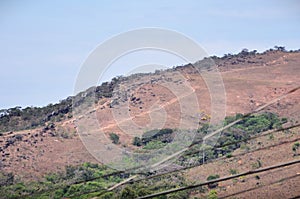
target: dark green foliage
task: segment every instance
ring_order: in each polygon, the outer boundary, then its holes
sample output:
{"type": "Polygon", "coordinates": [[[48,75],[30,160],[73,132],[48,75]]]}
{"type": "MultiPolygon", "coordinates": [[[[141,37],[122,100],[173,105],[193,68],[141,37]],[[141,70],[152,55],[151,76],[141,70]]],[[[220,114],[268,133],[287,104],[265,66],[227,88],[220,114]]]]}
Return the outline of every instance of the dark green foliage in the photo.
{"type": "Polygon", "coordinates": [[[141,146],[142,145],[142,141],[141,138],[137,137],[134,137],[133,142],[132,144],[136,146],[141,146]]]}
{"type": "Polygon", "coordinates": [[[118,144],[119,142],[119,136],[118,135],[114,133],[110,133],[109,136],[110,134],[110,138],[114,144],[118,144]]]}
{"type": "Polygon", "coordinates": [[[58,174],[52,173],[54,174],[49,174],[45,176],[45,179],[50,182],[54,184],[55,183],[59,183],[61,181],[60,174],[58,174]]]}
{"type": "Polygon", "coordinates": [[[269,137],[270,140],[273,140],[274,139],[274,135],[272,134],[270,134],[269,137]]]}
{"type": "Polygon", "coordinates": [[[118,76],[117,78],[113,78],[111,82],[105,82],[99,86],[90,88],[85,91],[80,93],[75,96],[69,97],[63,100],[56,104],[50,104],[44,107],[30,107],[22,108],[17,106],[13,108],[5,109],[0,110],[0,132],[13,131],[28,129],[30,129],[45,125],[46,122],[57,122],[67,118],[71,118],[73,106],[77,107],[90,99],[96,103],[100,99],[106,97],[111,97],[113,90],[122,78],[118,76]]]}
{"type": "Polygon", "coordinates": [[[252,167],[253,169],[257,169],[261,167],[262,167],[262,163],[258,158],[257,161],[254,163],[252,163],[252,167]]]}
{"type": "MultiPolygon", "coordinates": [[[[134,183],[131,186],[130,184],[125,187],[129,187],[131,188],[127,190],[134,191],[135,195],[136,194],[135,198],[159,192],[164,190],[171,189],[172,189],[179,186],[184,186],[188,185],[188,184],[185,179],[181,174],[173,175],[175,174],[167,174],[169,175],[162,176],[158,178],[154,178],[146,181],[134,183]]],[[[180,192],[159,196],[154,198],[159,199],[165,199],[169,198],[176,199],[182,199],[189,198],[188,195],[189,197],[190,190],[185,190],[187,191],[180,191],[180,192]]],[[[118,198],[122,198],[119,193],[118,198]]]]}
{"type": "Polygon", "coordinates": [[[148,131],[143,134],[141,138],[138,137],[134,137],[132,143],[136,146],[143,146],[143,149],[149,150],[158,149],[168,145],[166,144],[172,142],[174,136],[173,134],[173,130],[168,128],[165,129],[155,130],[148,131]]]}
{"type": "MultiPolygon", "coordinates": [[[[247,139],[253,135],[272,129],[281,128],[283,123],[287,121],[287,119],[281,119],[276,115],[272,113],[262,113],[262,114],[251,116],[246,117],[239,122],[223,131],[221,135],[218,139],[216,143],[214,148],[210,147],[206,148],[203,153],[199,150],[202,145],[201,137],[202,137],[217,127],[211,127],[209,131],[209,125],[204,125],[197,130],[196,138],[199,142],[186,152],[184,156],[181,156],[177,162],[183,166],[189,166],[190,159],[192,158],[201,164],[204,162],[224,156],[228,158],[232,157],[232,152],[239,148],[247,148],[246,142],[241,141],[247,139]],[[204,153],[204,158],[202,157],[204,153]]],[[[226,117],[224,121],[224,126],[225,126],[243,117],[242,113],[234,116],[226,117]]]]}
{"type": "Polygon", "coordinates": [[[107,192],[109,193],[106,193],[100,196],[99,198],[102,199],[110,199],[115,198],[113,196],[115,195],[111,192],[107,192]]]}
{"type": "MultiPolygon", "coordinates": [[[[83,195],[83,193],[90,192],[96,192],[100,189],[114,184],[120,182],[121,179],[120,176],[113,176],[106,178],[99,178],[99,177],[114,171],[104,166],[96,164],[89,163],[85,163],[80,166],[67,166],[65,172],[55,173],[50,174],[46,175],[44,180],[39,182],[15,183],[17,184],[9,183],[3,184],[0,188],[0,192],[4,198],[60,198],[66,198],[76,196],[75,198],[91,198],[94,194],[83,195]],[[85,183],[74,184],[72,185],[67,185],[70,183],[79,182],[85,180],[93,179],[98,177],[98,179],[85,183]],[[33,192],[36,195],[32,195],[33,192]]],[[[108,193],[106,196],[110,198],[108,193]]]]}
{"type": "Polygon", "coordinates": [[[137,195],[139,196],[143,196],[151,194],[151,191],[148,189],[144,187],[137,190],[137,195]]]}
{"type": "Polygon", "coordinates": [[[0,117],[0,131],[4,132],[5,131],[13,131],[18,130],[29,129],[44,125],[47,121],[59,121],[65,118],[65,114],[69,113],[72,109],[72,102],[70,98],[63,100],[59,103],[54,105],[50,104],[42,108],[34,107],[29,107],[22,109],[19,107],[10,108],[10,109],[1,110],[0,117]]]}
{"type": "Polygon", "coordinates": [[[126,187],[122,190],[120,194],[120,198],[133,199],[135,199],[137,195],[135,191],[131,188],[128,186],[126,187]]]}
{"type": "MultiPolygon", "coordinates": [[[[115,172],[104,166],[90,163],[85,163],[80,166],[68,166],[65,172],[61,173],[48,174],[45,181],[30,183],[19,183],[7,186],[1,186],[0,192],[4,198],[33,198],[37,199],[44,198],[75,198],[84,199],[96,197],[103,199],[135,198],[161,191],[174,188],[178,186],[185,186],[188,184],[185,180],[182,174],[173,175],[171,174],[141,182],[125,185],[120,189],[115,190],[112,192],[103,192],[103,188],[112,186],[128,176],[121,178],[117,176],[105,177],[101,178],[104,174],[115,172]],[[77,174],[81,172],[91,174],[90,178],[101,177],[85,183],[72,184],[73,183],[86,179],[81,175],[77,174]]],[[[188,198],[190,190],[170,194],[167,196],[161,196],[156,198],[171,198],[175,199],[184,198],[188,198]]]]}
{"type": "Polygon", "coordinates": [[[292,150],[295,152],[297,151],[300,146],[300,143],[298,142],[297,142],[293,144],[292,150]]]}
{"type": "Polygon", "coordinates": [[[209,181],[220,178],[221,177],[217,174],[213,175],[209,175],[207,178],[207,181],[209,181]]]}
{"type": "Polygon", "coordinates": [[[227,158],[231,158],[232,157],[232,153],[227,153],[226,156],[227,158]]]}
{"type": "Polygon", "coordinates": [[[283,124],[288,122],[288,119],[286,118],[281,118],[281,123],[283,124]]]}
{"type": "Polygon", "coordinates": [[[230,169],[229,171],[231,175],[235,175],[239,173],[238,172],[236,169],[230,169]]]}
{"type": "Polygon", "coordinates": [[[207,198],[210,199],[218,199],[217,191],[215,190],[211,190],[208,195],[207,198]]]}
{"type": "Polygon", "coordinates": [[[160,142],[162,141],[155,140],[153,141],[151,141],[146,144],[143,148],[144,149],[149,150],[153,150],[162,148],[167,145],[165,144],[167,143],[160,142]]]}
{"type": "Polygon", "coordinates": [[[243,120],[236,125],[235,124],[236,128],[239,128],[247,132],[252,134],[255,133],[260,133],[260,132],[272,129],[281,127],[282,124],[286,122],[285,120],[281,121],[278,117],[278,116],[272,113],[263,113],[263,114],[252,116],[249,117],[243,120]]]}
{"type": "Polygon", "coordinates": [[[133,138],[132,144],[136,146],[143,146],[143,149],[148,150],[153,150],[162,148],[168,144],[166,143],[168,143],[172,142],[173,138],[173,131],[174,130],[166,128],[168,129],[153,130],[145,132],[142,136],[142,138],[136,137],[133,138]]]}
{"type": "Polygon", "coordinates": [[[178,192],[172,193],[167,196],[167,199],[188,199],[189,198],[189,194],[185,191],[182,191],[178,192]]]}
{"type": "MultiPolygon", "coordinates": [[[[220,177],[218,174],[214,174],[216,175],[211,175],[207,177],[207,181],[209,181],[217,179],[220,177]]],[[[209,183],[208,186],[210,189],[215,188],[218,186],[218,183],[209,183]]]]}
{"type": "MultiPolygon", "coordinates": [[[[44,181],[30,184],[20,183],[15,184],[14,178],[10,181],[6,178],[1,185],[0,192],[6,198],[13,198],[23,196],[30,193],[36,192],[36,190],[45,190],[45,194],[40,194],[39,197],[29,197],[32,198],[66,198],[70,197],[77,198],[90,198],[96,196],[100,198],[134,198],[173,188],[180,186],[184,186],[188,184],[180,175],[167,175],[160,178],[154,179],[144,182],[138,182],[124,186],[123,189],[103,194],[99,189],[111,186],[130,176],[125,176],[119,175],[112,177],[101,178],[87,183],[81,183],[69,186],[66,184],[78,181],[92,179],[110,173],[111,170],[101,165],[89,163],[85,163],[80,166],[67,166],[65,172],[52,174],[47,175],[44,181]],[[56,191],[46,192],[50,188],[56,188],[56,191]],[[96,193],[81,195],[85,192],[94,192],[96,193]],[[82,196],[77,197],[78,194],[82,196]]],[[[252,116],[244,119],[238,123],[224,131],[214,147],[206,146],[204,152],[206,161],[217,158],[221,156],[231,157],[233,151],[241,147],[240,141],[263,131],[281,127],[281,123],[286,121],[277,117],[275,114],[265,113],[264,114],[252,116]]],[[[141,138],[134,138],[133,143],[139,145],[148,150],[163,147],[173,138],[173,129],[164,129],[146,132],[141,138]]],[[[180,163],[184,164],[192,159],[198,160],[201,164],[203,160],[202,153],[190,153],[199,150],[201,143],[195,145],[188,151],[186,155],[180,158],[180,163]]],[[[190,191],[183,191],[159,197],[157,198],[188,198],[190,191]]],[[[241,117],[241,114],[234,117],[225,119],[224,124],[228,124],[236,119],[241,117]]],[[[208,126],[198,130],[198,135],[208,133],[208,126]]],[[[258,160],[251,166],[258,168],[262,166],[262,162],[258,160]]],[[[118,136],[112,133],[112,141],[119,144],[118,136]]],[[[219,179],[219,175],[210,175],[207,180],[219,179]]],[[[297,151],[300,146],[298,142],[293,145],[293,151],[297,151]]],[[[207,187],[212,188],[218,187],[218,183],[210,183],[207,187]]],[[[217,194],[212,192],[208,197],[215,198],[217,194]]],[[[52,129],[56,127],[49,125],[44,128],[52,129]]],[[[238,172],[235,170],[230,170],[231,175],[238,172]]],[[[23,139],[20,137],[17,139],[23,139]]]]}
{"type": "Polygon", "coordinates": [[[154,130],[148,131],[143,134],[141,139],[143,144],[144,145],[151,141],[156,140],[160,141],[164,143],[168,143],[172,141],[173,137],[173,130],[171,129],[165,128],[167,129],[154,130]]]}
{"type": "Polygon", "coordinates": [[[199,133],[203,133],[205,135],[209,133],[208,129],[209,131],[209,124],[206,123],[202,125],[203,126],[196,131],[199,133]]]}

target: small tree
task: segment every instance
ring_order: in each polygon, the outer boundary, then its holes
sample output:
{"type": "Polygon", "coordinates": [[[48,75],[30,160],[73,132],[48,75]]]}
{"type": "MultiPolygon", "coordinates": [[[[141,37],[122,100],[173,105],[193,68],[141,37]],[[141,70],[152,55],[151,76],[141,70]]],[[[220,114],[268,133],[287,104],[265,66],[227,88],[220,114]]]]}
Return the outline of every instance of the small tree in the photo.
{"type": "Polygon", "coordinates": [[[215,190],[211,190],[209,193],[207,198],[210,199],[218,199],[217,191],[215,190]]]}
{"type": "Polygon", "coordinates": [[[118,135],[114,133],[110,133],[110,138],[114,144],[118,144],[119,142],[119,136],[118,135]]]}
{"type": "Polygon", "coordinates": [[[284,46],[274,46],[274,48],[278,51],[286,52],[284,51],[286,51],[284,46]]]}
{"type": "Polygon", "coordinates": [[[137,146],[141,146],[142,144],[142,140],[138,137],[134,137],[133,141],[133,145],[137,146]]]}
{"type": "Polygon", "coordinates": [[[258,158],[257,161],[254,163],[252,163],[252,167],[253,169],[257,169],[262,167],[262,163],[258,158]]]}
{"type": "Polygon", "coordinates": [[[294,156],[298,155],[297,154],[297,152],[300,146],[300,143],[299,142],[295,142],[292,147],[293,153],[294,151],[294,156]]]}
{"type": "Polygon", "coordinates": [[[114,198],[114,194],[112,192],[108,192],[100,196],[100,199],[109,199],[114,198]]]}
{"type": "Polygon", "coordinates": [[[239,172],[235,169],[230,169],[229,171],[231,175],[235,175],[239,172]]]}
{"type": "Polygon", "coordinates": [[[121,191],[120,196],[120,198],[133,199],[137,197],[137,195],[135,191],[131,188],[130,187],[126,187],[121,191]]]}
{"type": "Polygon", "coordinates": [[[249,50],[247,48],[243,48],[245,49],[241,49],[243,50],[239,53],[242,55],[248,55],[249,54],[249,50]]]}

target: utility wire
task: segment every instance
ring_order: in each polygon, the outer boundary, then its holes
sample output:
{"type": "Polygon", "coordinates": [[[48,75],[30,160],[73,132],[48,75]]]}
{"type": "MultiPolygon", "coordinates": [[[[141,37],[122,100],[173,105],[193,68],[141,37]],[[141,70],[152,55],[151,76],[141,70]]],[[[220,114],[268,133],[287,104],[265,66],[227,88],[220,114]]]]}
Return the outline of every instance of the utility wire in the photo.
{"type": "MultiPolygon", "coordinates": [[[[203,140],[196,142],[189,146],[167,157],[159,162],[155,164],[150,166],[150,168],[154,168],[160,165],[177,156],[183,153],[188,150],[193,146],[199,143],[200,142],[206,142],[204,141],[212,137],[217,134],[218,134],[236,124],[246,118],[260,111],[269,106],[282,99],[288,95],[295,92],[300,89],[300,86],[299,86],[278,97],[259,107],[253,111],[246,114],[242,117],[213,132],[207,135],[203,138],[203,140]]],[[[125,180],[117,184],[110,188],[109,189],[110,191],[123,185],[123,184],[128,182],[128,179],[125,180]]],[[[130,180],[137,178],[140,175],[135,175],[131,177],[130,176],[130,180]]]]}
{"type": "MultiPolygon", "coordinates": [[[[148,176],[149,177],[133,180],[135,179],[131,177],[121,184],[124,185],[129,183],[133,183],[137,182],[154,178],[172,173],[178,172],[186,170],[200,166],[206,164],[224,159],[227,157],[222,157],[217,159],[216,159],[199,164],[177,169],[172,171],[161,173],[156,175],[148,176]]],[[[275,133],[276,132],[280,132],[285,130],[289,130],[298,127],[300,127],[300,124],[296,124],[298,125],[293,125],[288,127],[282,128],[266,131],[254,136],[238,141],[231,142],[223,145],[221,145],[210,149],[221,148],[227,146],[228,146],[242,142],[244,142],[275,133]]],[[[71,186],[71,185],[84,183],[95,180],[108,177],[122,174],[127,175],[125,174],[129,175],[131,173],[126,173],[126,171],[117,171],[119,172],[116,172],[101,176],[85,180],[83,180],[72,183],[67,184],[67,186],[71,186]]],[[[277,144],[262,148],[256,149],[257,150],[248,151],[247,153],[243,153],[233,156],[234,157],[240,156],[257,151],[266,149],[272,147],[284,144],[286,144],[286,142],[278,144],[277,144]]],[[[62,187],[59,187],[59,188],[55,188],[47,190],[44,190],[40,192],[37,192],[31,195],[36,195],[56,190],[60,188],[62,187]]],[[[198,152],[202,150],[197,151],[192,153],[181,155],[190,155],[198,153],[198,152]]],[[[110,188],[110,190],[108,188],[108,192],[112,190],[115,189],[115,184],[114,186],[110,188]]],[[[299,139],[295,139],[287,142],[294,142],[298,140],[299,139]]],[[[130,169],[129,168],[128,172],[134,169],[130,169]]],[[[119,186],[119,182],[117,185],[119,186]]]]}
{"type": "MultiPolygon", "coordinates": [[[[175,170],[154,175],[139,179],[135,179],[130,178],[131,181],[128,180],[121,185],[123,185],[131,183],[135,183],[138,182],[155,178],[173,173],[178,172],[179,172],[197,167],[203,165],[205,165],[204,164],[198,164],[187,167],[181,168],[175,170]]],[[[242,156],[244,155],[262,150],[263,150],[277,146],[289,143],[292,143],[300,140],[300,138],[296,138],[296,139],[285,141],[278,144],[276,144],[260,148],[235,155],[231,156],[234,157],[242,156]]],[[[218,162],[220,160],[224,159],[227,157],[223,157],[221,158],[216,159],[209,161],[208,161],[204,163],[206,164],[214,162],[218,162]],[[214,160],[218,160],[216,161],[214,160]]],[[[95,191],[84,193],[87,194],[94,193],[98,191],[98,190],[96,190],[95,191]]],[[[104,192],[100,194],[103,194],[111,191],[113,190],[108,190],[104,192]]],[[[81,194],[77,195],[75,196],[80,196],[81,194]]],[[[99,190],[100,192],[102,189],[99,190]]],[[[84,195],[83,193],[82,195],[84,195]]]]}
{"type": "MultiPolygon", "coordinates": [[[[300,86],[297,87],[289,91],[285,94],[279,97],[274,99],[262,106],[249,113],[246,114],[242,117],[219,129],[211,133],[203,138],[203,140],[205,140],[217,134],[230,127],[248,117],[255,113],[256,113],[273,104],[274,103],[290,94],[295,92],[300,89],[300,86]]],[[[155,164],[155,166],[158,166],[171,159],[183,153],[188,150],[193,146],[199,143],[197,142],[194,143],[188,147],[187,147],[176,153],[176,155],[172,154],[173,155],[169,156],[163,160],[158,163],[155,164]]],[[[89,179],[88,180],[84,180],[73,183],[68,184],[68,186],[70,186],[74,184],[78,184],[96,180],[102,178],[115,175],[126,173],[126,171],[118,171],[119,172],[112,173],[107,176],[101,176],[89,179]]],[[[119,183],[108,189],[110,191],[122,185],[127,183],[132,180],[138,177],[140,175],[135,175],[119,183]]],[[[137,168],[132,168],[127,170],[127,171],[131,171],[137,168]]],[[[46,190],[47,192],[51,190],[46,190]]],[[[153,167],[153,166],[154,165],[150,166],[153,167]]],[[[141,168],[141,167],[142,166],[138,167],[141,168]]],[[[245,141],[244,139],[243,142],[245,141]]]]}
{"type": "Polygon", "coordinates": [[[270,186],[276,184],[280,182],[282,182],[296,178],[300,177],[299,173],[294,175],[282,178],[271,183],[258,186],[257,186],[244,190],[228,195],[220,197],[218,197],[218,199],[231,198],[234,196],[242,194],[248,192],[263,188],[263,187],[267,186],[270,186]]]}
{"type": "MultiPolygon", "coordinates": [[[[218,162],[219,160],[226,159],[226,157],[220,157],[222,158],[214,159],[218,161],[213,161],[215,160],[208,161],[204,164],[198,164],[182,168],[181,168],[168,172],[161,173],[156,175],[148,176],[148,177],[135,180],[134,180],[129,183],[133,183],[150,179],[162,176],[173,173],[178,172],[184,171],[190,169],[204,165],[208,164],[209,163],[218,162]]],[[[292,143],[300,140],[300,138],[298,138],[291,140],[282,142],[278,144],[276,144],[261,148],[257,149],[242,153],[235,155],[231,156],[233,157],[237,157],[245,155],[251,153],[256,152],[261,150],[265,150],[273,147],[278,146],[289,143],[292,143]]]]}
{"type": "Polygon", "coordinates": [[[160,192],[144,196],[137,198],[140,199],[146,199],[168,194],[181,191],[195,188],[206,185],[219,182],[225,181],[243,176],[245,176],[272,170],[277,169],[283,167],[285,167],[300,163],[300,159],[298,160],[296,160],[283,163],[267,167],[261,168],[254,170],[249,170],[249,171],[234,175],[221,178],[209,181],[206,181],[206,182],[193,185],[186,186],[178,188],[176,188],[160,192]]]}
{"type": "MultiPolygon", "coordinates": [[[[27,197],[31,196],[35,196],[43,194],[49,192],[55,191],[62,188],[62,186],[65,187],[67,187],[78,184],[90,182],[91,181],[95,181],[95,180],[107,178],[112,176],[121,175],[130,175],[130,171],[133,171],[137,169],[141,168],[141,166],[137,166],[139,167],[136,167],[122,171],[120,171],[114,172],[97,177],[91,178],[84,180],[80,180],[75,182],[63,184],[58,183],[53,185],[56,187],[44,190],[40,190],[31,194],[28,194],[20,196],[19,198],[27,197]]],[[[105,190],[107,190],[106,188],[105,190]]]]}
{"type": "MultiPolygon", "coordinates": [[[[285,130],[289,130],[298,127],[300,127],[300,124],[296,124],[288,127],[283,127],[276,129],[269,130],[265,131],[253,136],[236,141],[231,142],[221,145],[211,148],[212,149],[217,149],[236,144],[243,142],[246,142],[250,140],[256,139],[260,137],[265,137],[263,136],[274,134],[272,133],[280,132],[285,130]]],[[[184,154],[180,156],[191,155],[198,153],[202,151],[202,149],[198,150],[197,150],[190,153],[184,154]]]]}

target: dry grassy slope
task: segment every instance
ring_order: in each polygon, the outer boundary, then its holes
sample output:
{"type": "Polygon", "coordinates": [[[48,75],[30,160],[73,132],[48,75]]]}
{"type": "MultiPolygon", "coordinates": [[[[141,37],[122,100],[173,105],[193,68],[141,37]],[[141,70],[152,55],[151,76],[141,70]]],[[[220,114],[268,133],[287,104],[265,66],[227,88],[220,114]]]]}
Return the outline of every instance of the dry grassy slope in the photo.
{"type": "MultiPolygon", "coordinates": [[[[243,113],[248,112],[291,89],[300,84],[299,79],[300,69],[299,65],[300,61],[300,53],[286,53],[276,51],[258,55],[248,58],[250,62],[240,62],[228,60],[221,60],[215,61],[219,66],[223,79],[227,97],[226,110],[226,115],[232,115],[238,112],[243,113]]],[[[86,150],[75,131],[74,119],[58,123],[57,122],[55,130],[48,130],[43,133],[43,129],[37,129],[26,131],[14,132],[8,135],[0,137],[0,146],[2,146],[0,168],[4,171],[11,171],[26,178],[33,178],[38,177],[48,172],[61,170],[65,165],[72,164],[77,164],[88,161],[94,162],[96,161],[86,150]],[[14,143],[3,149],[9,139],[15,139],[14,143]],[[22,141],[16,140],[17,133],[23,135],[22,141]],[[70,135],[66,139],[63,132],[68,132],[70,135]],[[53,136],[53,132],[60,134],[53,136]]],[[[181,115],[178,101],[174,94],[164,87],[158,84],[163,74],[135,78],[133,82],[143,81],[143,78],[148,78],[151,83],[138,85],[130,90],[133,96],[126,96],[129,103],[130,114],[131,118],[129,117],[116,121],[113,114],[118,108],[110,108],[111,99],[103,99],[97,106],[96,112],[101,129],[107,133],[114,132],[119,133],[121,143],[127,145],[131,143],[132,137],[122,132],[118,125],[124,124],[133,120],[136,124],[140,125],[142,130],[149,128],[150,119],[149,115],[153,110],[153,106],[164,108],[167,116],[166,122],[163,127],[169,127],[173,128],[178,126],[181,115]],[[135,100],[131,99],[135,96],[135,100]]],[[[185,78],[179,78],[171,72],[163,72],[164,78],[169,79],[174,86],[183,84],[185,80],[192,86],[191,90],[182,91],[187,93],[191,91],[196,94],[199,101],[199,114],[205,112],[208,116],[210,113],[210,96],[206,85],[202,78],[189,67],[184,67],[176,70],[185,78]]],[[[300,93],[296,92],[290,96],[271,106],[267,110],[278,112],[280,115],[299,119],[299,99],[300,93]]],[[[187,110],[193,111],[194,107],[185,106],[187,110]]]]}
{"type": "MultiPolygon", "coordinates": [[[[238,173],[260,168],[258,166],[258,160],[261,164],[261,167],[266,167],[297,159],[300,156],[294,156],[292,149],[293,142],[289,143],[292,140],[300,139],[299,128],[296,128],[288,132],[277,132],[273,134],[273,137],[267,136],[261,137],[250,141],[245,147],[234,152],[233,157],[212,162],[192,169],[185,173],[189,180],[196,182],[206,181],[208,176],[217,174],[221,177],[232,175],[231,174],[230,170],[234,170],[238,173]],[[280,144],[286,142],[286,144],[280,144]]],[[[222,182],[216,189],[220,198],[226,197],[239,198],[291,198],[300,195],[300,186],[299,182],[300,178],[300,164],[292,166],[252,175],[222,182]]],[[[194,193],[195,196],[204,196],[208,193],[204,194],[194,193]]]]}
{"type": "MultiPolygon", "coordinates": [[[[246,113],[251,111],[273,99],[285,93],[300,84],[299,78],[300,68],[298,64],[300,61],[299,53],[290,54],[281,52],[271,52],[265,55],[260,55],[251,59],[254,64],[243,63],[234,65],[232,70],[226,61],[219,67],[222,75],[227,97],[226,110],[226,115],[232,115],[236,113],[246,113]],[[259,60],[260,65],[255,62],[255,59],[259,60]]],[[[128,137],[125,132],[118,127],[123,126],[131,126],[130,121],[134,121],[141,126],[140,131],[142,132],[151,124],[149,114],[153,104],[159,105],[166,112],[167,118],[164,127],[176,128],[179,125],[180,117],[185,114],[181,112],[180,103],[174,94],[164,87],[158,80],[157,84],[146,83],[150,81],[144,80],[145,83],[127,91],[132,92],[134,97],[139,98],[139,102],[131,101],[128,97],[130,113],[131,118],[127,117],[119,118],[115,117],[115,109],[98,109],[97,113],[102,129],[106,132],[114,132],[119,133],[124,143],[130,142],[131,137],[128,137]]],[[[183,81],[187,81],[191,86],[198,99],[199,107],[195,107],[192,103],[184,108],[192,113],[196,108],[199,113],[204,112],[208,115],[211,115],[210,110],[211,103],[210,94],[206,85],[201,76],[188,66],[179,70],[180,74],[185,76],[178,81],[174,81],[175,72],[164,73],[157,76],[153,75],[152,78],[156,79],[162,76],[173,79],[174,85],[180,85],[183,81]]],[[[299,91],[267,108],[267,111],[273,111],[283,116],[294,117],[298,117],[297,110],[299,110],[299,91]]]]}

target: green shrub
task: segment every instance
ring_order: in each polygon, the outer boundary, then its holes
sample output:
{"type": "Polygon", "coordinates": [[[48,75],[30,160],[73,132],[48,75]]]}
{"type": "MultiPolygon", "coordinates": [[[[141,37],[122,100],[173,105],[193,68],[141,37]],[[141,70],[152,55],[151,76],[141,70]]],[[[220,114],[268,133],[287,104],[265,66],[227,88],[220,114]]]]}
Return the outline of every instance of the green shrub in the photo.
{"type": "Polygon", "coordinates": [[[149,189],[142,187],[144,188],[138,188],[137,191],[137,195],[139,196],[143,196],[148,195],[152,193],[149,189]]]}
{"type": "Polygon", "coordinates": [[[162,148],[167,145],[165,144],[167,143],[164,143],[160,141],[154,140],[155,141],[151,141],[146,144],[143,148],[144,149],[149,150],[153,150],[162,148]]]}
{"type": "Polygon", "coordinates": [[[173,130],[168,128],[164,129],[156,130],[152,130],[145,132],[142,136],[142,142],[144,145],[151,141],[157,140],[168,143],[172,141],[172,136],[173,130]]]}
{"type": "Polygon", "coordinates": [[[126,187],[121,191],[120,196],[120,198],[133,199],[135,199],[137,196],[136,192],[131,188],[130,187],[126,187]]]}
{"type": "Polygon", "coordinates": [[[119,144],[119,136],[118,135],[114,133],[111,133],[109,134],[110,138],[114,144],[119,144]]]}
{"type": "Polygon", "coordinates": [[[50,182],[54,184],[59,182],[61,179],[60,180],[60,175],[58,174],[49,174],[45,176],[45,179],[50,182]]]}
{"type": "Polygon", "coordinates": [[[133,142],[132,144],[136,146],[142,146],[142,142],[141,138],[137,137],[134,137],[133,142]]]}
{"type": "Polygon", "coordinates": [[[292,150],[294,153],[295,156],[300,146],[300,143],[299,142],[295,142],[292,147],[292,150]]]}
{"type": "Polygon", "coordinates": [[[100,196],[99,198],[102,199],[110,199],[114,198],[114,194],[115,193],[109,192],[107,193],[106,193],[100,196]]]}
{"type": "Polygon", "coordinates": [[[226,158],[231,158],[232,157],[232,153],[227,153],[226,156],[226,158]]]}
{"type": "Polygon", "coordinates": [[[217,174],[213,175],[209,175],[207,178],[207,182],[208,181],[214,180],[219,178],[221,177],[217,174]]]}
{"type": "Polygon", "coordinates": [[[178,192],[172,193],[167,196],[167,199],[188,199],[189,197],[189,193],[186,191],[182,191],[178,192]]]}
{"type": "Polygon", "coordinates": [[[260,132],[276,128],[280,128],[281,126],[285,121],[284,119],[282,120],[280,120],[276,114],[270,113],[265,113],[258,115],[254,115],[244,119],[236,125],[235,126],[244,130],[248,132],[249,133],[260,133],[260,132]]]}
{"type": "Polygon", "coordinates": [[[218,199],[217,191],[215,190],[211,190],[209,193],[207,198],[210,199],[218,199]]]}
{"type": "Polygon", "coordinates": [[[257,169],[263,166],[262,165],[262,164],[260,160],[259,159],[254,163],[252,163],[252,167],[253,169],[257,169]]]}
{"type": "Polygon", "coordinates": [[[209,126],[210,128],[209,124],[206,123],[202,125],[197,131],[199,133],[203,133],[205,135],[209,133],[209,126]]]}
{"type": "Polygon", "coordinates": [[[238,172],[236,169],[230,169],[229,171],[231,175],[235,175],[239,173],[238,172]]]}
{"type": "MultiPolygon", "coordinates": [[[[220,177],[218,174],[214,174],[216,175],[211,175],[207,177],[207,181],[209,181],[217,179],[220,177]]],[[[215,188],[219,185],[218,184],[217,182],[215,183],[209,183],[208,186],[210,189],[215,188]]]]}

